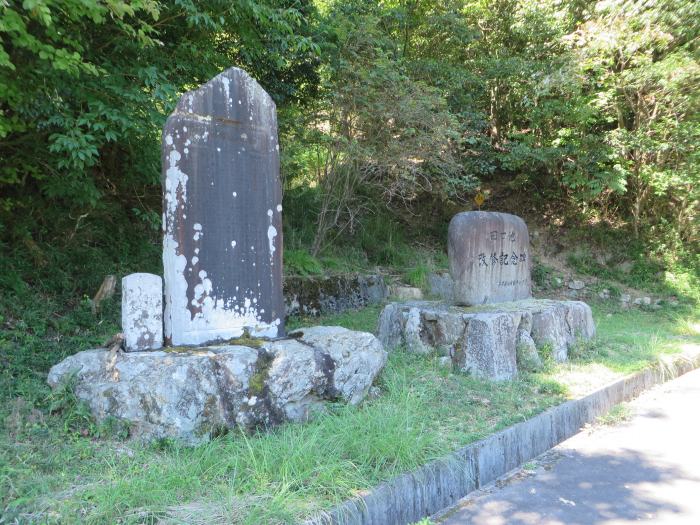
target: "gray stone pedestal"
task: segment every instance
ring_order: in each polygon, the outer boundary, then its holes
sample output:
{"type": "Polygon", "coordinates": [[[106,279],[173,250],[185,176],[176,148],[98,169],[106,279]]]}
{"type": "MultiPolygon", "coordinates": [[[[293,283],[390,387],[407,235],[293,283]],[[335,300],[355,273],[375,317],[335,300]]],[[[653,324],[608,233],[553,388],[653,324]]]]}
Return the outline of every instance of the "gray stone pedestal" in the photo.
{"type": "Polygon", "coordinates": [[[170,437],[193,443],[204,441],[221,430],[239,427],[246,429],[272,426],[287,421],[304,422],[328,401],[356,404],[363,400],[387,360],[387,353],[374,335],[338,327],[320,326],[298,330],[289,338],[271,340],[239,339],[222,345],[201,347],[181,347],[145,352],[113,352],[105,348],[83,351],[71,356],[51,368],[47,381],[53,388],[74,377],[76,396],[88,404],[94,417],[99,421],[112,417],[130,423],[131,436],[146,439],[170,437]]]}
{"type": "Polygon", "coordinates": [[[389,350],[403,344],[410,352],[427,353],[435,348],[451,357],[454,367],[477,377],[495,380],[510,380],[517,376],[519,362],[522,368],[536,365],[539,360],[537,349],[549,351],[556,361],[566,361],[569,347],[579,338],[589,339],[595,336],[595,328],[590,307],[582,301],[527,300],[470,307],[451,306],[445,303],[426,301],[388,304],[379,319],[379,339],[389,350]]]}

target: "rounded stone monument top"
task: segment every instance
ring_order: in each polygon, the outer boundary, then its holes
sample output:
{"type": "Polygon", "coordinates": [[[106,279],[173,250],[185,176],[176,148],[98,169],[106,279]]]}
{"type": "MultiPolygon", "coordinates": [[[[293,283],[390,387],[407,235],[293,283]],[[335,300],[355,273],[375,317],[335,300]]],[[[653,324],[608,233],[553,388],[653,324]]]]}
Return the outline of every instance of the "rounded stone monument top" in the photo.
{"type": "Polygon", "coordinates": [[[528,229],[523,219],[515,215],[498,212],[471,211],[459,213],[451,220],[448,231],[448,252],[450,267],[450,272],[454,282],[454,296],[456,304],[469,306],[526,299],[531,297],[530,255],[528,229]]]}
{"type": "Polygon", "coordinates": [[[235,124],[262,123],[266,126],[271,126],[276,120],[276,106],[273,100],[257,81],[241,68],[231,67],[197,88],[182,95],[176,107],[175,113],[182,113],[206,119],[212,119],[235,124]]]}

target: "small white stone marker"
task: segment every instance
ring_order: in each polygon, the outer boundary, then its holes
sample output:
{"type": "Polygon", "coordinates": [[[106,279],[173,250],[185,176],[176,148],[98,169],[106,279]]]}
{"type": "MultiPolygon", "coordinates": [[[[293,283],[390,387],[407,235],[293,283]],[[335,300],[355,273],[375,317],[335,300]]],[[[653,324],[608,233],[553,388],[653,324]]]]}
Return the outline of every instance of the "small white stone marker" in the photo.
{"type": "Polygon", "coordinates": [[[125,348],[127,352],[131,352],[160,349],[163,345],[163,291],[162,278],[157,275],[146,273],[135,273],[125,276],[122,280],[122,329],[125,339],[125,348]]]}

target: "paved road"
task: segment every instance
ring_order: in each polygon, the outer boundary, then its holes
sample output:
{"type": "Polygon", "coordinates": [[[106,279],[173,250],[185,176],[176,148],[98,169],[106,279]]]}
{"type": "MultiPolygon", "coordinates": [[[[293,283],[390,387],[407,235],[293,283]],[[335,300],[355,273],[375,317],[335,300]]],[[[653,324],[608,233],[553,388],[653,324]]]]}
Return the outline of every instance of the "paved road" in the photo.
{"type": "Polygon", "coordinates": [[[601,426],[587,430],[556,447],[513,475],[464,499],[443,518],[433,520],[444,525],[532,525],[618,525],[641,521],[657,524],[700,525],[700,369],[650,390],[628,405],[633,416],[630,420],[613,426],[601,426]]]}

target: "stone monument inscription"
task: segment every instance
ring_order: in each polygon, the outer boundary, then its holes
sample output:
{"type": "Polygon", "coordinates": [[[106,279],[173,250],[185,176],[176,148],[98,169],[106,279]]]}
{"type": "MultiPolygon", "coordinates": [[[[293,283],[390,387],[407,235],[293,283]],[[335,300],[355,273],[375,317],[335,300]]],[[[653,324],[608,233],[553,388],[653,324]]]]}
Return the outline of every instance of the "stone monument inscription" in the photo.
{"type": "Polygon", "coordinates": [[[527,227],[521,218],[510,214],[495,212],[472,211],[460,213],[454,216],[450,223],[448,231],[448,251],[451,273],[454,283],[454,298],[456,304],[470,306],[491,303],[521,300],[531,297],[531,288],[529,238],[527,227]]]}
{"type": "Polygon", "coordinates": [[[278,337],[284,334],[284,306],[282,286],[282,266],[281,187],[279,175],[279,153],[275,104],[262,87],[245,72],[237,68],[230,68],[197,89],[184,94],[164,126],[162,149],[164,200],[164,248],[163,252],[165,309],[164,321],[166,343],[177,345],[194,345],[238,337],[246,333],[260,337],[278,337]]]}

